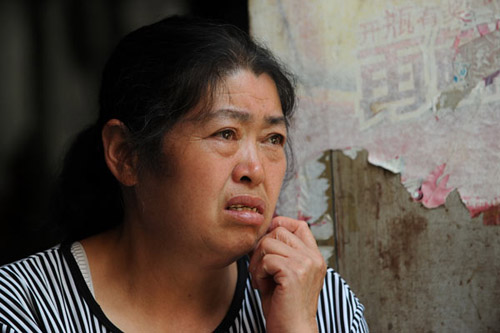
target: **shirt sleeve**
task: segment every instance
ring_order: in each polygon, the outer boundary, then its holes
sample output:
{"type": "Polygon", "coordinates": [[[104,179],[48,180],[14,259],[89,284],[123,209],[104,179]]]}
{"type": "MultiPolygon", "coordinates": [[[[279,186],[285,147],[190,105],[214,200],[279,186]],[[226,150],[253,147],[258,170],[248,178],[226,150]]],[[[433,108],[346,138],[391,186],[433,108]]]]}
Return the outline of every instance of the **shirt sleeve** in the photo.
{"type": "Polygon", "coordinates": [[[28,288],[20,276],[20,273],[15,271],[15,266],[11,264],[9,268],[5,267],[0,270],[0,333],[9,332],[42,332],[38,327],[35,312],[31,310],[32,301],[29,296],[28,288]]]}
{"type": "Polygon", "coordinates": [[[7,325],[0,322],[0,333],[21,333],[21,331],[17,331],[7,325]]]}
{"type": "Polygon", "coordinates": [[[318,302],[318,307],[317,318],[318,328],[320,332],[358,332],[362,333],[369,332],[368,326],[364,317],[364,307],[345,281],[333,269],[328,268],[324,283],[318,302]]]}

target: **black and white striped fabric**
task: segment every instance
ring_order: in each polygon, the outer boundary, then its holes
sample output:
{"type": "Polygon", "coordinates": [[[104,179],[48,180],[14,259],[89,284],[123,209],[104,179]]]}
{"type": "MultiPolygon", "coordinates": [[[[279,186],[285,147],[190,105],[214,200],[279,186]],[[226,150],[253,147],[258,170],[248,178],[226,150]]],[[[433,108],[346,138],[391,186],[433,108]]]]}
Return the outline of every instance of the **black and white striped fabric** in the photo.
{"type": "MultiPolygon", "coordinates": [[[[70,244],[63,244],[0,268],[0,333],[21,332],[122,332],[105,315],[93,297],[70,250],[70,244]]],[[[363,314],[364,308],[345,282],[337,273],[329,268],[318,304],[317,323],[320,332],[369,332],[363,314]]],[[[265,321],[258,292],[252,288],[247,268],[248,259],[244,258],[238,261],[238,279],[236,291],[230,308],[225,318],[216,330],[218,332],[265,332],[265,321]]]]}

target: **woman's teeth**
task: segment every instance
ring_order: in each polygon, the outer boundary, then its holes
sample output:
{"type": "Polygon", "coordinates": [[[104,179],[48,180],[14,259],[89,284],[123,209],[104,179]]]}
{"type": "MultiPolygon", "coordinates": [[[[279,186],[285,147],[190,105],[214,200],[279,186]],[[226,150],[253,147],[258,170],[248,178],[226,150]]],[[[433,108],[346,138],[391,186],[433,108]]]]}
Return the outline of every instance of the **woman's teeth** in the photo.
{"type": "Polygon", "coordinates": [[[232,205],[227,208],[231,210],[242,211],[249,211],[258,212],[257,208],[255,207],[251,207],[243,205],[232,205]]]}

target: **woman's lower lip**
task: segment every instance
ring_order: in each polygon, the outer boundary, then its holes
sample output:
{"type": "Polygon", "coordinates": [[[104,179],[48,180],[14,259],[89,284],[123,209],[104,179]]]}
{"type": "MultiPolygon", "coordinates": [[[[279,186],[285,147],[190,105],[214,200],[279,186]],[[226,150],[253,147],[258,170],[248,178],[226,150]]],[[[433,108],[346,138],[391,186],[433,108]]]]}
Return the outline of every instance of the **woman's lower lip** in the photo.
{"type": "Polygon", "coordinates": [[[242,211],[226,209],[225,212],[233,219],[239,223],[247,225],[251,225],[258,226],[262,225],[264,222],[264,217],[262,214],[255,212],[247,210],[240,210],[242,211]]]}

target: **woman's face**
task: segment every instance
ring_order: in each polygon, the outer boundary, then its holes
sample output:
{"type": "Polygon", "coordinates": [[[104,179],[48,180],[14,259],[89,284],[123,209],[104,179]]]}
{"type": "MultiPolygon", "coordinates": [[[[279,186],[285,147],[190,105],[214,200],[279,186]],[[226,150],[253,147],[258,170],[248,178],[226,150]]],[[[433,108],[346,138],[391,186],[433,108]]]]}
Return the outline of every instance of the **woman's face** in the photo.
{"type": "Polygon", "coordinates": [[[190,251],[194,255],[213,259],[220,258],[232,260],[249,252],[268,228],[272,218],[286,168],[286,160],[284,146],[287,134],[279,97],[274,81],[266,74],[256,75],[246,70],[241,70],[226,78],[214,99],[213,107],[207,113],[197,116],[196,109],[177,125],[164,137],[163,152],[167,167],[165,174],[160,176],[151,174],[141,177],[136,192],[142,224],[151,232],[152,237],[157,237],[174,250],[190,251]]]}

